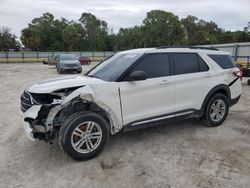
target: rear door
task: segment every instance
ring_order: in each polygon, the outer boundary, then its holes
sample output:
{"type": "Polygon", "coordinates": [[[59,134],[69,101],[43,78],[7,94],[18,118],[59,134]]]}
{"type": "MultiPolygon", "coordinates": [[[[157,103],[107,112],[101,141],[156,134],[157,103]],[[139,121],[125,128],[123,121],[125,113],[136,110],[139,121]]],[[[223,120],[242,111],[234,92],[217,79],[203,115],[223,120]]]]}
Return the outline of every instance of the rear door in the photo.
{"type": "Polygon", "coordinates": [[[173,63],[175,86],[176,84],[176,111],[187,111],[191,112],[194,110],[199,110],[205,98],[208,93],[214,86],[213,75],[211,69],[199,55],[195,53],[172,53],[171,58],[173,63]]]}
{"type": "Polygon", "coordinates": [[[169,55],[165,53],[157,53],[155,54],[149,54],[147,55],[135,65],[135,67],[130,70],[127,75],[134,71],[144,71],[147,75],[147,79],[140,81],[124,81],[120,82],[120,88],[122,108],[123,120],[125,125],[134,122],[142,121],[146,119],[153,119],[160,116],[162,117],[167,114],[171,113],[175,111],[175,86],[171,75],[169,55]]]}

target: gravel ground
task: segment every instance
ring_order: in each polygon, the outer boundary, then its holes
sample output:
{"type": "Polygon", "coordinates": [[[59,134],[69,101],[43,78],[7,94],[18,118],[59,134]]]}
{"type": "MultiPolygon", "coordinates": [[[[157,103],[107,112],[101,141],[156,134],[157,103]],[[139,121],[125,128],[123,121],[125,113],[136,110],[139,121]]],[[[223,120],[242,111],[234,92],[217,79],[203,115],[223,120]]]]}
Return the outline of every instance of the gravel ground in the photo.
{"type": "MultiPolygon", "coordinates": [[[[215,128],[204,127],[201,122],[194,120],[189,120],[131,132],[118,134],[112,137],[102,153],[95,159],[83,162],[76,162],[63,153],[57,142],[51,145],[43,142],[33,142],[27,139],[23,131],[19,97],[25,87],[34,82],[45,79],[59,76],[54,68],[46,65],[38,64],[0,64],[0,71],[0,187],[4,188],[11,187],[32,187],[78,187],[148,187],[234,187],[250,187],[250,86],[246,86],[246,80],[244,80],[242,97],[237,105],[230,109],[229,116],[222,126],[215,128]]],[[[85,71],[91,66],[83,66],[85,71]]]]}

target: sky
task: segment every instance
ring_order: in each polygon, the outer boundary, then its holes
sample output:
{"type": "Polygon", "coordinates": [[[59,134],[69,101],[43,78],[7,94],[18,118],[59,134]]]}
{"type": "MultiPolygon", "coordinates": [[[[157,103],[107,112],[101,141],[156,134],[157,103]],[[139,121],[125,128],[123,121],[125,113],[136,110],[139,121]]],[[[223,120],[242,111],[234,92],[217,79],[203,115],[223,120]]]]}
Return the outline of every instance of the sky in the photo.
{"type": "Polygon", "coordinates": [[[23,30],[33,18],[41,16],[43,13],[48,12],[52,13],[57,18],[64,17],[70,20],[77,21],[83,12],[89,12],[108,23],[108,28],[114,28],[114,32],[118,32],[120,27],[131,27],[142,24],[142,20],[146,17],[147,12],[154,9],[159,9],[171,12],[180,17],[178,18],[183,18],[189,15],[197,16],[199,19],[203,19],[207,21],[211,20],[217,23],[222,28],[233,31],[238,30],[242,30],[250,20],[250,0],[169,0],[14,0],[0,0],[0,27],[9,27],[13,33],[20,37],[22,28],[23,30]]]}

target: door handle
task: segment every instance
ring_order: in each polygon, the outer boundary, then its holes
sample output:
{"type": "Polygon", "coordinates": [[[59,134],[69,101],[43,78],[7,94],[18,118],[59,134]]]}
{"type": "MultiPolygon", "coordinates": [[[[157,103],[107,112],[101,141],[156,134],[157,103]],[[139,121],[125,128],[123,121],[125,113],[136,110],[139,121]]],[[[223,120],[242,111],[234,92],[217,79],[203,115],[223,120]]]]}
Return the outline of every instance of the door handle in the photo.
{"type": "Polygon", "coordinates": [[[208,78],[213,76],[210,74],[212,73],[206,73],[204,77],[208,78]]]}
{"type": "Polygon", "coordinates": [[[168,80],[161,80],[163,81],[159,84],[162,85],[166,85],[170,83],[168,80]]]}

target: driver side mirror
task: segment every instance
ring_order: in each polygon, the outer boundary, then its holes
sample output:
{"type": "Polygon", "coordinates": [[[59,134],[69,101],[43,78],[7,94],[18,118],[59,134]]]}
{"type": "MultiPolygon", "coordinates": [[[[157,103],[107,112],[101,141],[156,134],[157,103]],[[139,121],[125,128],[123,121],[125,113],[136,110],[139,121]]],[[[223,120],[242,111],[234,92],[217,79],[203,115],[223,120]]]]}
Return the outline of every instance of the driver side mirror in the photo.
{"type": "Polygon", "coordinates": [[[130,73],[127,80],[130,81],[137,81],[146,80],[147,78],[147,74],[143,71],[132,71],[134,72],[130,73]]]}

